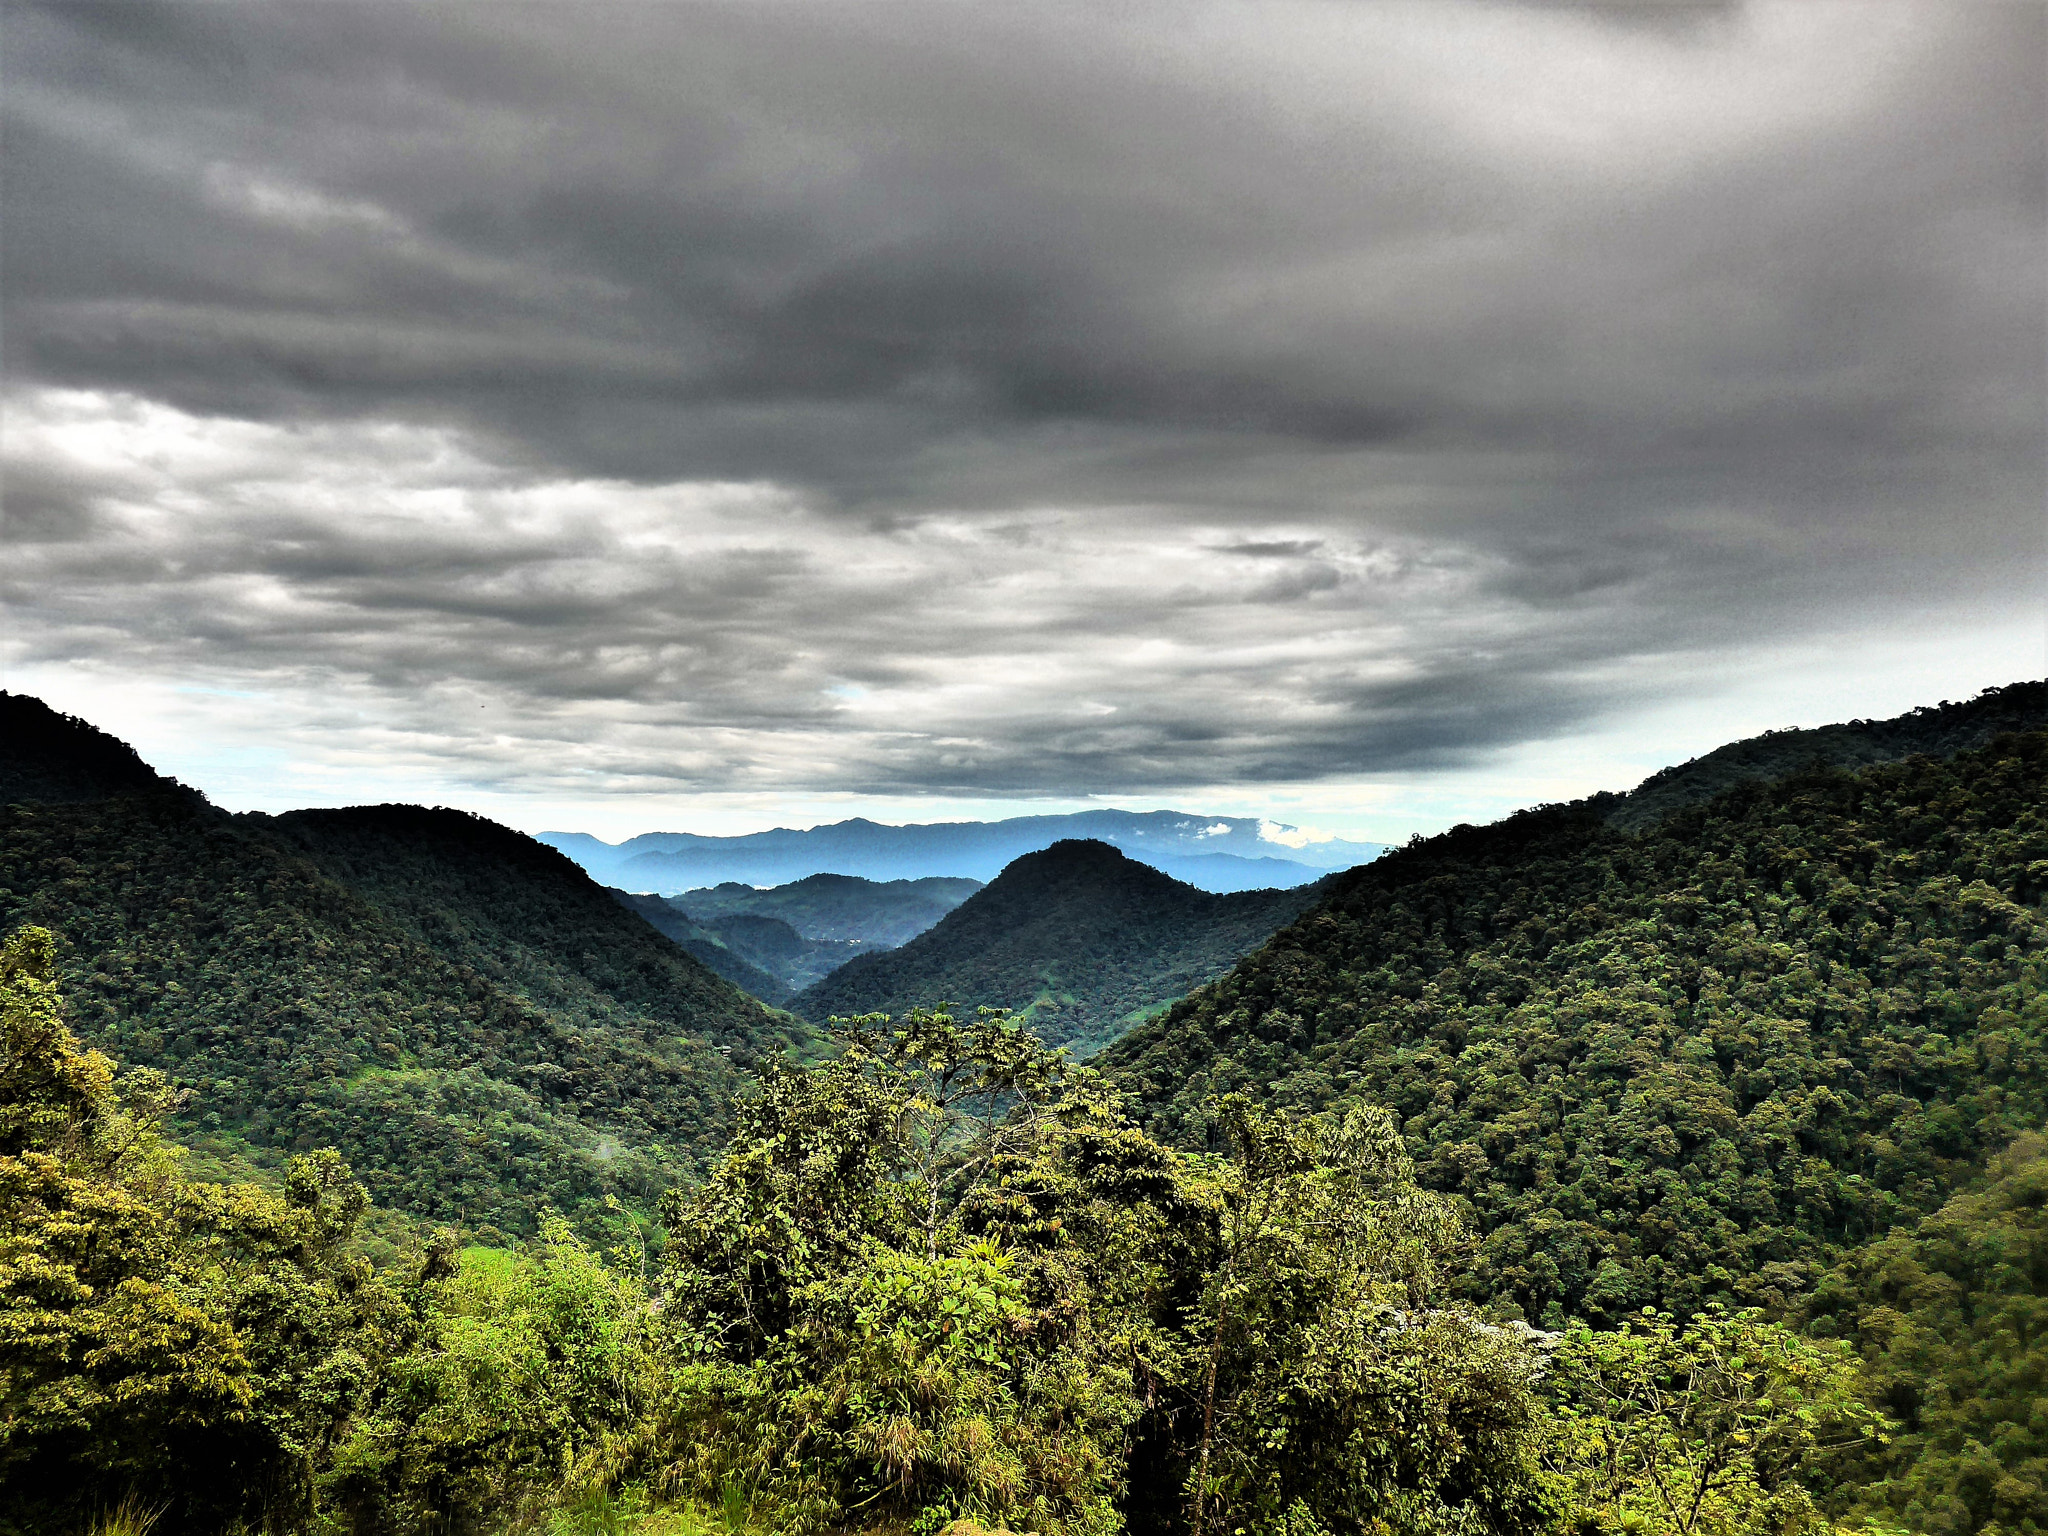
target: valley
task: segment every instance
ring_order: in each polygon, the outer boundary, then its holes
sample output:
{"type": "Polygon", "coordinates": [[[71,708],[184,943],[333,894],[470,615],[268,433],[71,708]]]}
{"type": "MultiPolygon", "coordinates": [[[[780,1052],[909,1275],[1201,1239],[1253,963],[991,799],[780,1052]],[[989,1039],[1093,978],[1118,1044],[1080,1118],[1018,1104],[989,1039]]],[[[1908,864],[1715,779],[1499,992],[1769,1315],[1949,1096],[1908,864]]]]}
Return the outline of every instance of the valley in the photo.
{"type": "MultiPolygon", "coordinates": [[[[1789,1460],[1735,1459],[1713,1495],[1725,1529],[2001,1536],[2048,1520],[2037,1331],[2048,1280],[2039,1138],[2048,1114],[2048,685],[2029,683],[1896,718],[1742,741],[1618,793],[1449,830],[1289,889],[1205,892],[1103,840],[1060,839],[976,877],[813,873],[763,889],[735,880],[670,896],[605,887],[556,848],[467,813],[400,805],[229,816],[88,723],[0,695],[0,928],[9,938],[0,1155],[0,1316],[43,1319],[11,1349],[14,1489],[95,1456],[176,1497],[178,1530],[218,1532],[287,1498],[409,1530],[453,1507],[473,1529],[510,1529],[595,1487],[716,1502],[743,1448],[768,1529],[842,1517],[894,1465],[925,1481],[1024,1475],[1031,1499],[1004,1517],[1050,1532],[1179,1530],[1176,1500],[1208,1456],[1219,1497],[1256,1503],[1270,1481],[1362,1510],[1393,1494],[1506,1533],[1654,1528],[1654,1463],[1625,1402],[1640,1362],[1741,1350],[1810,1416],[1768,1423],[1789,1460]],[[210,1298],[234,1351],[179,1322],[143,1398],[126,1356],[82,1352],[128,1326],[113,1297],[210,1298]],[[238,1420],[201,1405],[202,1379],[262,1410],[245,1481],[219,1447],[238,1420]],[[318,1447],[295,1462],[279,1437],[344,1359],[358,1385],[318,1398],[318,1447]],[[517,1390],[487,1414],[481,1350],[534,1350],[517,1390]],[[1445,1418],[1384,1419],[1383,1382],[1428,1382],[1445,1418]],[[1323,1463],[1275,1430],[1381,1446],[1387,1459],[1323,1463]],[[61,1393],[104,1376],[107,1407],[46,1420],[61,1393]],[[871,1449],[890,1423],[923,1437],[899,1464],[871,1449]],[[1589,1459],[1567,1426],[1600,1426],[1623,1459],[1589,1459]],[[912,1411],[881,1407],[933,1370],[946,1385],[912,1411]],[[563,1453],[625,1469],[597,1484],[561,1472],[563,1453]]],[[[1660,1454],[1694,1455],[1709,1430],[1665,1426],[1660,1454]]]]}

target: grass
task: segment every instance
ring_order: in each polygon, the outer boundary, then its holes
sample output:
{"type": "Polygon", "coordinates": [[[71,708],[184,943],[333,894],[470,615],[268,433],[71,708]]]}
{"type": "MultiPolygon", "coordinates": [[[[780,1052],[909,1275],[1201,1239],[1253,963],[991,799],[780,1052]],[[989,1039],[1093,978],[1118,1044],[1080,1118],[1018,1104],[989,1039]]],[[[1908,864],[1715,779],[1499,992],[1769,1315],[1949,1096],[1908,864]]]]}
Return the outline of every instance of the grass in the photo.
{"type": "Polygon", "coordinates": [[[163,1515],[166,1506],[148,1506],[132,1491],[117,1504],[101,1513],[92,1527],[92,1536],[147,1536],[163,1515]]]}

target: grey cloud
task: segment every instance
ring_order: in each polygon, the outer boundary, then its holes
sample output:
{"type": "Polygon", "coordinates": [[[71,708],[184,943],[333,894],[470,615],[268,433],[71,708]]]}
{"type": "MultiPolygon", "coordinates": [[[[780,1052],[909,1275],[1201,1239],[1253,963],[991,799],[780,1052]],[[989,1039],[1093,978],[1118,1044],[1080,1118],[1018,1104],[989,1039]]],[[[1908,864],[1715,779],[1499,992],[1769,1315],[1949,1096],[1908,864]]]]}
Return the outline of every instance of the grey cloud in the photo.
{"type": "MultiPolygon", "coordinates": [[[[326,467],[301,472],[275,442],[212,490],[239,509],[168,533],[123,503],[92,456],[10,443],[9,539],[50,542],[44,592],[17,592],[47,654],[119,633],[176,667],[329,671],[402,691],[457,677],[528,699],[536,721],[566,700],[619,701],[604,751],[651,763],[636,720],[744,736],[747,771],[876,789],[1107,790],[1173,782],[1300,778],[1448,761],[1585,720],[1614,698],[1602,664],[1680,646],[1708,650],[1970,592],[2018,602],[2044,490],[2044,12],[2035,6],[1431,4],[1371,6],[18,6],[10,12],[4,367],[21,399],[62,388],[335,438],[326,467]],[[629,548],[596,512],[494,524],[491,495],[642,495],[719,481],[774,487],[798,511],[750,548],[629,548]],[[437,530],[418,502],[381,521],[335,505],[337,475],[380,468],[366,431],[387,423],[448,433],[470,522],[437,530]],[[1175,552],[1143,591],[1101,573],[1149,544],[1175,552]],[[820,690],[845,683],[900,701],[895,728],[820,690]],[[946,517],[966,519],[971,555],[926,537],[946,517]],[[1000,645],[961,598],[1008,613],[1000,645]],[[1303,661],[1312,631],[1350,637],[1303,661]]],[[[432,482],[433,450],[409,438],[401,468],[432,482]]]]}

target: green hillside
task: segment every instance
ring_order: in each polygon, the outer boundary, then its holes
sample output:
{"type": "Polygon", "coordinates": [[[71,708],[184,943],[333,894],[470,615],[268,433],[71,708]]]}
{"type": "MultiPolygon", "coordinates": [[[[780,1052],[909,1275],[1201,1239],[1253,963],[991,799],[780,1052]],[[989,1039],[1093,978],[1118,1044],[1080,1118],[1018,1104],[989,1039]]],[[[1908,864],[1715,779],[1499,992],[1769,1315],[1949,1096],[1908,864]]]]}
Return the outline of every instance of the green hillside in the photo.
{"type": "Polygon", "coordinates": [[[1084,1054],[1115,1038],[1134,1018],[1216,977],[1315,899],[1322,886],[1215,896],[1180,883],[1100,842],[1073,840],[1020,858],[926,933],[895,950],[858,957],[797,997],[791,1007],[812,1020],[874,1012],[898,1013],[936,1000],[1014,1008],[1047,1040],[1084,1054]]]}
{"type": "Polygon", "coordinates": [[[1149,1125],[1185,1145],[1208,1140],[1210,1096],[1232,1090],[1300,1109],[1364,1098],[1396,1110],[1425,1185],[1461,1195],[1482,1238],[1463,1283],[1467,1294],[1551,1324],[1573,1314],[1610,1321],[1648,1304],[1690,1314],[1714,1298],[1781,1306],[1809,1288],[1840,1251],[1934,1209],[1983,1157],[2041,1121],[2048,1099],[2048,929],[2040,905],[2048,880],[2048,734],[2033,733],[1944,761],[1921,757],[1856,773],[1817,769],[1768,786],[1751,782],[1633,837],[1603,820],[1598,804],[1541,809],[1416,843],[1339,878],[1328,897],[1222,979],[1112,1046],[1100,1063],[1142,1100],[1149,1125]]]}
{"type": "Polygon", "coordinates": [[[1934,1214],[1853,1253],[1821,1284],[1812,1302],[1811,1332],[1850,1341],[1862,1356],[1874,1399],[1898,1425],[1890,1440],[1848,1466],[1835,1502],[1844,1510],[1941,1536],[1995,1529],[2015,1532],[2048,1529],[2048,1142],[2036,1134],[1995,1159],[1983,1185],[1957,1195],[1934,1214]]]}
{"type": "Polygon", "coordinates": [[[179,1121],[182,1136],[206,1149],[273,1162],[292,1150],[337,1146],[381,1205],[482,1230],[529,1231],[544,1205],[594,1216],[608,1194],[640,1208],[723,1144],[731,1091],[759,1055],[808,1038],[803,1026],[741,994],[615,903],[565,858],[522,836],[460,813],[400,807],[233,818],[181,791],[0,809],[0,933],[33,923],[55,930],[73,1027],[126,1065],[159,1067],[192,1096],[179,1121]]]}
{"type": "Polygon", "coordinates": [[[544,1009],[569,1014],[619,1008],[679,1030],[733,1028],[760,1010],[743,1008],[730,986],[677,951],[677,945],[624,916],[616,900],[564,855],[524,835],[466,812],[404,805],[293,812],[271,819],[270,828],[329,875],[372,901],[443,957],[468,966],[544,1009]]]}

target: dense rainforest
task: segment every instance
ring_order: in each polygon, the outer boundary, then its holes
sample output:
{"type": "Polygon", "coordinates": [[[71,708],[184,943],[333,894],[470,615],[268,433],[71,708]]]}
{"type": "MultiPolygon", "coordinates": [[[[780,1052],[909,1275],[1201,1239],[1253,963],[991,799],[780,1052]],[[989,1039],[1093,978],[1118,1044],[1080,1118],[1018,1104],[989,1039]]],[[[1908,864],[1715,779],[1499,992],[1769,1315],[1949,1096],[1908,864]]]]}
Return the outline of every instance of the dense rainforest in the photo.
{"type": "Polygon", "coordinates": [[[1047,1040],[1084,1055],[1114,1038],[1137,1017],[1213,979],[1315,900],[1322,886],[1216,895],[1183,884],[1099,841],[1068,840],[1017,859],[930,929],[897,949],[855,958],[797,997],[791,1007],[811,1019],[902,1010],[935,999],[1016,1009],[1047,1040]]]}
{"type": "Polygon", "coordinates": [[[1006,874],[889,960],[911,955],[995,895],[987,928],[880,1013],[818,1030],[748,1000],[546,849],[474,817],[402,806],[229,818],[81,723],[0,702],[62,748],[38,757],[0,731],[0,1112],[0,1533],[567,1533],[1137,1536],[2037,1536],[2048,1527],[2048,1002],[2048,745],[2037,684],[1957,706],[1736,745],[1617,795],[1423,839],[1299,896],[1271,939],[1080,1066],[1028,1026],[1059,1027],[1055,982],[1100,971],[1104,1011],[1143,968],[1088,958],[1105,931],[1145,934],[1149,870],[1085,845],[1005,894],[1006,874]],[[972,1008],[1027,980],[1026,1017],[972,1008]]]}
{"type": "Polygon", "coordinates": [[[1219,1107],[1230,1156],[1177,1153],[1131,1125],[1108,1088],[999,1014],[861,1021],[823,1066],[766,1068],[707,1179],[664,1198],[667,1251],[596,1253],[554,1216],[522,1252],[470,1247],[443,1233],[381,1273],[353,1250],[367,1195],[332,1151],[293,1158],[279,1190],[192,1182],[158,1134],[169,1089],[82,1046],[64,1025],[50,935],[27,928],[0,950],[0,1532],[125,1533],[527,1531],[1043,1532],[1453,1533],[1827,1531],[1820,1507],[1832,1462],[1869,1442],[1880,1421],[1855,1398],[1855,1354],[1750,1313],[1543,1338],[1490,1325],[1446,1293],[1462,1234],[1452,1202],[1420,1189],[1389,1117],[1360,1105],[1339,1120],[1274,1116],[1241,1099],[1219,1107]]]}
{"type": "Polygon", "coordinates": [[[1141,1100],[1146,1125],[1182,1144],[1208,1144],[1211,1100],[1228,1091],[1303,1110],[1363,1099],[1396,1112],[1425,1186],[1458,1196],[1482,1239],[1464,1293],[1550,1327],[1573,1315],[1610,1322],[1648,1304],[1691,1314],[1713,1300],[1790,1307],[1841,1250],[1934,1209],[1983,1158],[2041,1122],[2048,1103],[2048,782],[2048,734],[2032,733],[1943,760],[1919,758],[1853,773],[1824,768],[1737,788],[1631,836],[1587,806],[1546,808],[1417,843],[1343,876],[1327,899],[1216,984],[1116,1042],[1102,1065],[1141,1100]]]}
{"type": "Polygon", "coordinates": [[[1936,1535],[2048,1529],[2048,1140],[2031,1133],[1993,1160],[1986,1176],[1932,1214],[1851,1252],[1818,1286],[1808,1305],[1809,1333],[1851,1342],[1866,1366],[1865,1392],[1896,1424],[1884,1442],[1871,1441],[1842,1463],[1838,1507],[1936,1535]]]}
{"type": "MultiPolygon", "coordinates": [[[[226,1161],[274,1165],[291,1151],[338,1147],[379,1204],[486,1233],[527,1234],[549,1206],[597,1225],[612,1219],[608,1196],[648,1216],[661,1189],[698,1168],[723,1144],[731,1092],[757,1059],[809,1041],[809,1028],[746,997],[624,911],[562,855],[474,816],[406,807],[231,817],[165,780],[121,783],[145,792],[57,804],[26,799],[38,783],[1,782],[0,933],[31,923],[55,932],[76,1028],[127,1065],[161,1068],[184,1094],[179,1132],[226,1161]]],[[[0,726],[19,762],[40,735],[50,762],[119,747],[89,727],[12,698],[0,702],[0,726]]]]}

